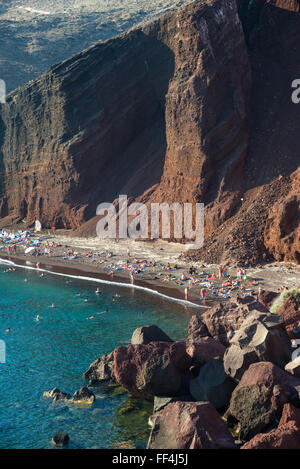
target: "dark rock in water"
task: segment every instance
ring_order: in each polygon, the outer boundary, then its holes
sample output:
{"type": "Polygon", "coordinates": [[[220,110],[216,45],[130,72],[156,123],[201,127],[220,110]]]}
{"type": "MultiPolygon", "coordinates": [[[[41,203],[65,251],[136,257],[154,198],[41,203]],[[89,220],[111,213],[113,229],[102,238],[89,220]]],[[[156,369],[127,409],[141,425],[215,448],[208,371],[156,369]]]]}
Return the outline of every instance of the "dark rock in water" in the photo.
{"type": "Polygon", "coordinates": [[[147,344],[151,342],[172,342],[174,341],[157,326],[155,325],[148,325],[146,326],[142,326],[136,329],[133,334],[131,340],[131,344],[135,345],[138,344],[147,344]]]}
{"type": "Polygon", "coordinates": [[[270,362],[260,362],[252,364],[244,374],[240,382],[233,392],[230,403],[230,405],[227,415],[235,418],[239,423],[240,431],[239,435],[241,440],[248,440],[254,437],[258,432],[267,431],[280,417],[285,403],[299,404],[299,396],[298,391],[300,384],[300,380],[289,374],[270,362]]]}
{"type": "Polygon", "coordinates": [[[56,433],[52,439],[52,444],[59,447],[63,447],[68,445],[69,441],[69,435],[66,433],[56,433]]]}
{"type": "Polygon", "coordinates": [[[153,400],[154,395],[175,396],[180,394],[181,389],[184,376],[188,373],[191,362],[191,358],[186,352],[185,342],[176,342],[172,343],[162,342],[152,342],[148,344],[133,345],[118,347],[114,352],[114,361],[112,370],[114,378],[120,384],[130,393],[135,396],[153,400]]]}
{"type": "Polygon", "coordinates": [[[223,362],[221,359],[211,359],[203,366],[201,368],[198,376],[190,381],[190,393],[196,401],[209,401],[216,409],[220,409],[229,404],[231,396],[236,384],[225,372],[223,362]]]}
{"type": "Polygon", "coordinates": [[[190,319],[188,325],[188,343],[192,343],[196,341],[201,338],[210,336],[210,335],[206,326],[199,316],[195,315],[193,315],[190,319]]]}
{"type": "Polygon", "coordinates": [[[90,365],[89,369],[84,373],[83,378],[89,381],[89,385],[95,386],[113,379],[111,371],[113,363],[113,352],[107,355],[103,355],[90,365]]]}
{"type": "Polygon", "coordinates": [[[191,356],[192,360],[192,365],[201,366],[207,362],[211,359],[216,357],[219,358],[223,358],[226,349],[224,345],[220,342],[216,340],[211,337],[203,337],[189,345],[190,341],[187,342],[187,354],[191,356]]]}
{"type": "Polygon", "coordinates": [[[184,402],[178,401],[170,403],[161,410],[156,416],[153,423],[153,427],[150,435],[147,447],[149,449],[230,449],[235,448],[233,438],[223,421],[213,406],[207,402],[184,402]]]}
{"type": "Polygon", "coordinates": [[[300,410],[289,404],[285,404],[279,424],[277,428],[267,433],[262,433],[257,435],[240,448],[243,449],[300,449],[300,410]]]}
{"type": "Polygon", "coordinates": [[[96,399],[96,397],[94,393],[87,387],[84,387],[74,393],[73,398],[72,398],[74,402],[81,403],[85,403],[89,404],[93,403],[96,399]]]}
{"type": "Polygon", "coordinates": [[[278,314],[262,313],[253,310],[242,324],[240,328],[234,335],[230,341],[231,345],[225,352],[224,361],[224,365],[226,373],[236,380],[240,380],[243,374],[252,363],[263,361],[268,361],[273,363],[282,368],[291,360],[292,349],[290,340],[284,328],[282,319],[278,314]]]}
{"type": "Polygon", "coordinates": [[[63,400],[67,400],[71,399],[71,395],[67,393],[62,392],[57,388],[55,388],[50,391],[46,391],[43,393],[43,397],[53,399],[53,401],[63,400]]]}

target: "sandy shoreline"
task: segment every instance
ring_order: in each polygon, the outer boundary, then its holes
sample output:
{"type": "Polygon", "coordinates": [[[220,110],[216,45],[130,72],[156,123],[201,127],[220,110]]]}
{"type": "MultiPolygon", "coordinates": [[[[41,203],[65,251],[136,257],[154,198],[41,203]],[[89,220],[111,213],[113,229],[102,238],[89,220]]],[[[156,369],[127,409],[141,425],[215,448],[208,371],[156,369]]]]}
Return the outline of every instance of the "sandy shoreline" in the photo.
{"type": "MultiPolygon", "coordinates": [[[[55,242],[55,247],[50,247],[50,255],[46,254],[36,256],[31,254],[24,255],[24,245],[18,245],[16,253],[9,255],[4,248],[0,250],[0,257],[6,260],[10,260],[20,266],[29,265],[34,268],[38,262],[41,269],[68,275],[89,277],[91,279],[98,279],[115,283],[131,285],[129,271],[125,269],[127,262],[138,270],[141,262],[145,261],[147,266],[140,269],[141,273],[134,273],[134,285],[152,290],[177,300],[185,301],[185,289],[188,288],[188,301],[203,308],[209,307],[217,301],[227,301],[221,295],[217,298],[208,288],[205,303],[200,300],[202,286],[201,282],[218,271],[219,266],[187,262],[179,257],[186,250],[184,245],[159,240],[151,242],[137,241],[129,239],[116,241],[112,240],[101,240],[97,238],[78,238],[70,237],[68,232],[63,231],[54,235],[47,232],[35,235],[31,240],[39,240],[39,252],[43,253],[46,246],[55,242]],[[199,273],[196,277],[190,275],[189,270],[192,266],[197,269],[199,273]],[[182,274],[188,279],[196,278],[196,281],[189,284],[188,280],[181,281],[182,274]],[[66,254],[71,251],[75,254],[72,258],[66,254]],[[169,262],[171,268],[165,269],[169,262]],[[95,257],[86,257],[92,254],[95,257]]],[[[233,296],[240,294],[248,294],[249,290],[256,291],[260,288],[276,291],[283,286],[294,288],[300,286],[300,266],[275,262],[254,268],[248,269],[247,279],[241,282],[241,288],[229,293],[233,296]]],[[[216,279],[210,281],[214,288],[221,288],[226,279],[216,279]]],[[[227,268],[228,273],[236,279],[236,268],[227,268]]]]}

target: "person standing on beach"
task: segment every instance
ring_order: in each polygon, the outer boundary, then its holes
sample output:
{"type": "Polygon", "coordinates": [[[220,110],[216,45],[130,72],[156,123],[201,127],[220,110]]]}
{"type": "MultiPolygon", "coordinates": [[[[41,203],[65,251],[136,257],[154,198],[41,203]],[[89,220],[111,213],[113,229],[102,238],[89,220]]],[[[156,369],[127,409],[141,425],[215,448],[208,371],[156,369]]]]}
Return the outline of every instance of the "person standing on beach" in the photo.
{"type": "Polygon", "coordinates": [[[133,273],[131,270],[129,274],[130,276],[130,281],[133,286],[134,283],[134,278],[133,273]]]}

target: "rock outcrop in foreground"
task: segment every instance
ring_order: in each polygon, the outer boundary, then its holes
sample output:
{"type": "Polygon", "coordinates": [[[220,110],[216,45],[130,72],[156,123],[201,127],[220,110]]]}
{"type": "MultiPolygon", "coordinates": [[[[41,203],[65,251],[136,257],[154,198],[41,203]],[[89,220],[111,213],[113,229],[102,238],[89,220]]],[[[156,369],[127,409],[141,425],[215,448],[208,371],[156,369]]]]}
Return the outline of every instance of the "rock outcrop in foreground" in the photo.
{"type": "MultiPolygon", "coordinates": [[[[292,354],[291,340],[284,319],[284,308],[289,309],[289,301],[285,302],[280,316],[266,311],[258,311],[266,307],[248,295],[236,302],[229,302],[224,306],[223,325],[226,319],[237,327],[230,341],[225,345],[218,341],[220,330],[217,323],[212,322],[212,314],[216,313],[216,308],[212,308],[201,318],[196,315],[189,320],[188,336],[184,342],[163,342],[153,341],[145,344],[129,345],[116,348],[110,355],[105,355],[94,362],[84,376],[89,380],[92,386],[102,385],[109,380],[122,386],[132,395],[153,401],[153,415],[149,421],[152,428],[148,443],[148,449],[203,449],[236,448],[250,449],[259,448],[300,448],[300,360],[292,354]],[[239,304],[243,304],[243,311],[249,313],[241,323],[241,310],[239,304]],[[104,365],[109,366],[103,374],[104,365]]],[[[157,332],[158,328],[146,325],[145,330],[157,332]]],[[[137,328],[133,337],[140,334],[141,328],[137,328]]],[[[271,296],[267,291],[261,299],[271,296]]],[[[219,305],[217,311],[221,311],[223,305],[219,305]]]]}

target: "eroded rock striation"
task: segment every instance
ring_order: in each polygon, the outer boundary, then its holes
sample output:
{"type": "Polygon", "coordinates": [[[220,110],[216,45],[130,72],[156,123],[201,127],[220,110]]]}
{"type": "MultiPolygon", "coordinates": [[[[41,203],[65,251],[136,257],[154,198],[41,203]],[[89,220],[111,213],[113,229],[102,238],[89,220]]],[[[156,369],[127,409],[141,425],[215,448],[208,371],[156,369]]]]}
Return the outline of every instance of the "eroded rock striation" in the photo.
{"type": "MultiPolygon", "coordinates": [[[[214,0],[210,2],[196,2],[169,13],[157,20],[106,42],[98,44],[52,68],[38,79],[10,94],[0,113],[0,146],[2,169],[0,217],[17,222],[24,219],[28,225],[38,218],[44,226],[56,225],[76,228],[95,215],[97,205],[103,201],[112,201],[120,194],[146,201],[202,201],[207,203],[218,196],[220,209],[211,218],[211,226],[218,226],[236,207],[241,187],[241,174],[248,144],[248,110],[250,90],[250,68],[242,27],[238,17],[235,0],[214,0]]],[[[91,222],[85,229],[95,235],[95,223],[91,222]]]]}

